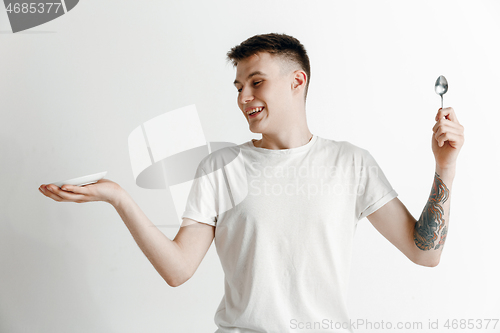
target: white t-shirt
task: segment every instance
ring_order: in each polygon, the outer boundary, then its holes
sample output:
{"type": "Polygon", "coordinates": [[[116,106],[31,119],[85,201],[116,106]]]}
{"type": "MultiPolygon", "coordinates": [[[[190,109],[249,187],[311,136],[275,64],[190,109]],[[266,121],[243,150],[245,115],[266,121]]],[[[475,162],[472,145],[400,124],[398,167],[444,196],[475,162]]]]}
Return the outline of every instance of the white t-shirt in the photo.
{"type": "Polygon", "coordinates": [[[214,317],[219,333],[249,333],[260,332],[273,333],[296,332],[351,332],[346,304],[353,238],[358,221],[377,210],[398,195],[393,189],[376,162],[369,152],[347,142],[339,142],[314,136],[306,145],[290,149],[274,150],[255,147],[252,140],[237,146],[220,149],[205,157],[199,165],[191,189],[183,217],[215,226],[215,244],[225,276],[225,293],[214,317]]]}

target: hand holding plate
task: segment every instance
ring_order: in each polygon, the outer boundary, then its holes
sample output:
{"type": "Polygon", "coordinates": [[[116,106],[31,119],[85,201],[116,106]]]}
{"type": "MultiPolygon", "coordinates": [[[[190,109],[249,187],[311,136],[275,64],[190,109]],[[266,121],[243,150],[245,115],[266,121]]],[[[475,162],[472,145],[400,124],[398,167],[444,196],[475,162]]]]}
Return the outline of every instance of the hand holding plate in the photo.
{"type": "Polygon", "coordinates": [[[71,202],[80,203],[96,201],[100,201],[107,202],[113,205],[117,200],[123,189],[116,183],[107,179],[101,179],[95,183],[83,186],[71,185],[65,184],[61,186],[61,188],[53,184],[41,185],[39,189],[42,194],[58,202],[71,202]]]}

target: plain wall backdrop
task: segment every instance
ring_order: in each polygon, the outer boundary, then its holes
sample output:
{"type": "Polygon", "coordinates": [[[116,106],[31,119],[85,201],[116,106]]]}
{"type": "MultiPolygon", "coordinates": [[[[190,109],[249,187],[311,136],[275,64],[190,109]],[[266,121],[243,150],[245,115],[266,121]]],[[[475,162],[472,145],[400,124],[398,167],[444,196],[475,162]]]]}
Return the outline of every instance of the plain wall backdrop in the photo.
{"type": "MultiPolygon", "coordinates": [[[[71,12],[49,23],[12,35],[4,7],[0,8],[0,332],[215,332],[213,317],[223,295],[223,272],[213,244],[192,279],[176,289],[168,286],[142,253],[113,207],[102,202],[81,204],[55,202],[40,194],[37,188],[43,184],[108,170],[107,177],[125,188],[154,223],[160,225],[176,219],[171,196],[167,190],[146,190],[135,186],[128,153],[127,137],[134,128],[159,114],[195,103],[208,141],[244,142],[261,135],[252,133],[236,104],[235,71],[225,60],[226,51],[252,35],[272,32],[287,33],[299,39],[306,46],[311,62],[311,77],[307,105],[308,126],[313,134],[338,141],[348,141],[370,151],[410,212],[418,219],[429,196],[435,167],[431,146],[432,129],[441,98],[433,92],[436,77],[445,74],[450,86],[443,105],[452,106],[465,130],[466,142],[459,156],[456,177],[452,187],[450,231],[439,266],[432,268],[416,266],[374,229],[367,219],[360,221],[356,234],[348,302],[351,318],[380,323],[421,322],[423,330],[408,328],[402,332],[437,332],[428,328],[429,321],[438,321],[442,329],[447,319],[500,319],[499,220],[497,213],[500,161],[498,136],[500,76],[500,1],[243,1],[153,1],[143,2],[82,0],[71,12]]],[[[172,240],[179,228],[160,228],[172,240]]],[[[500,323],[494,328],[462,331],[500,332],[500,323]]]]}

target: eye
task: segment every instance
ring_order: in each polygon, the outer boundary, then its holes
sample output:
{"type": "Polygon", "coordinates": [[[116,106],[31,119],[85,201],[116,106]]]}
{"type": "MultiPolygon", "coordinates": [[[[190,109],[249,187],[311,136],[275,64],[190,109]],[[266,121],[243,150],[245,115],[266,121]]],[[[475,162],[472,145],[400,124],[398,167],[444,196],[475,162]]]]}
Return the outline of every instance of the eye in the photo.
{"type": "MultiPolygon", "coordinates": [[[[252,84],[255,86],[256,86],[263,82],[262,79],[261,81],[257,81],[252,84]]],[[[239,92],[239,94],[242,90],[242,88],[238,89],[237,88],[237,92],[239,92]]]]}

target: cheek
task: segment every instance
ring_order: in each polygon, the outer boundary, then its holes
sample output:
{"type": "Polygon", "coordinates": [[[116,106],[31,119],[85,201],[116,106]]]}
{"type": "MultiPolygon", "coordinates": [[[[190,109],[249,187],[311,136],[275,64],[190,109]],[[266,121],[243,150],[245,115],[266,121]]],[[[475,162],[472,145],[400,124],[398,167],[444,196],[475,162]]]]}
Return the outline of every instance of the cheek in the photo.
{"type": "Polygon", "coordinates": [[[275,96],[275,98],[280,98],[280,99],[284,98],[289,95],[290,91],[289,87],[286,85],[281,85],[275,88],[273,92],[273,96],[275,96]]]}
{"type": "Polygon", "coordinates": [[[267,98],[265,99],[266,103],[268,103],[278,107],[282,106],[286,104],[289,97],[283,89],[275,89],[274,91],[266,96],[267,98]]]}

